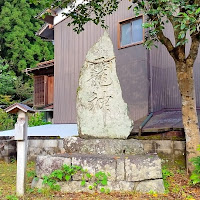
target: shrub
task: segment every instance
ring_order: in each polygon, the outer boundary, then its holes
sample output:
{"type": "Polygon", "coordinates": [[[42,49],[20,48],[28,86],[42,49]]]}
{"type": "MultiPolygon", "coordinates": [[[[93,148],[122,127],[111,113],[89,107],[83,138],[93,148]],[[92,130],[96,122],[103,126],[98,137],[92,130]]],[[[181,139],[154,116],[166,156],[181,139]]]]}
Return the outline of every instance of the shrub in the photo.
{"type": "Polygon", "coordinates": [[[169,183],[167,179],[169,177],[174,175],[172,172],[167,169],[167,167],[163,166],[162,169],[162,175],[165,189],[165,193],[168,193],[169,191],[170,184],[169,183]]]}
{"type": "Polygon", "coordinates": [[[81,186],[85,186],[87,181],[91,182],[92,180],[92,185],[88,185],[90,186],[88,188],[91,190],[97,190],[98,186],[100,187],[100,192],[105,193],[109,193],[110,191],[109,189],[105,189],[105,188],[101,186],[107,186],[108,177],[111,174],[100,171],[97,172],[93,175],[89,173],[87,169],[84,169],[80,166],[73,165],[71,166],[64,164],[61,169],[55,170],[48,176],[44,176],[43,179],[43,184],[49,185],[50,189],[59,191],[61,189],[59,184],[56,182],[61,181],[70,181],[72,176],[78,173],[82,175],[82,180],[80,184],[81,186]]]}
{"type": "Polygon", "coordinates": [[[0,109],[0,131],[2,131],[12,129],[14,128],[14,124],[15,122],[12,116],[7,113],[2,109],[0,109]]]}
{"type": "MultiPolygon", "coordinates": [[[[192,184],[199,184],[200,182],[200,156],[199,156],[192,158],[191,161],[194,166],[195,169],[193,171],[191,176],[190,177],[192,184]]],[[[198,151],[200,151],[200,147],[199,145],[198,151]]]]}
{"type": "Polygon", "coordinates": [[[46,122],[44,117],[44,113],[40,112],[41,113],[38,112],[34,114],[29,117],[29,122],[28,123],[29,127],[38,126],[42,125],[51,124],[51,122],[46,122]]]}

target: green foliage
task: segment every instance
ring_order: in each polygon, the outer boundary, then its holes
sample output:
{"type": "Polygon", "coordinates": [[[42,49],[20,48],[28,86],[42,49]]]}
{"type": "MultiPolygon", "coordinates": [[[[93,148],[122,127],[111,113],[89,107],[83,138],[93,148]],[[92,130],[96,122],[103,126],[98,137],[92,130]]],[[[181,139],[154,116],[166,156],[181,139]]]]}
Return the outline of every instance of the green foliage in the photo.
{"type": "Polygon", "coordinates": [[[186,0],[151,0],[147,1],[143,0],[141,1],[135,0],[133,5],[128,8],[130,9],[132,8],[136,15],[139,15],[141,12],[148,16],[147,22],[143,24],[143,27],[148,29],[147,31],[148,33],[146,37],[146,44],[149,48],[158,40],[163,43],[167,42],[164,40],[169,38],[164,37],[163,32],[167,23],[171,22],[174,29],[175,35],[175,47],[182,46],[189,41],[186,37],[186,33],[189,32],[191,36],[196,36],[194,35],[199,34],[200,20],[199,10],[200,2],[197,0],[190,1],[186,0]]]}
{"type": "MultiPolygon", "coordinates": [[[[158,40],[164,43],[166,42],[163,33],[164,28],[167,23],[171,22],[175,32],[175,38],[176,42],[175,47],[183,45],[188,41],[186,38],[186,33],[189,32],[191,36],[200,37],[199,31],[200,27],[200,4],[199,0],[193,0],[191,1],[185,0],[129,0],[131,3],[128,9],[132,9],[136,16],[142,13],[147,16],[146,21],[142,26],[147,29],[148,34],[146,34],[146,44],[149,49],[158,40]]],[[[71,13],[64,13],[70,20],[69,25],[73,25],[76,32],[79,33],[84,30],[84,26],[87,22],[91,21],[96,24],[100,24],[104,28],[108,27],[105,24],[104,16],[111,14],[118,9],[119,4],[121,0],[91,0],[87,2],[77,5],[74,0],[56,1],[51,0],[46,2],[46,6],[52,7],[58,7],[65,8],[69,6],[71,7],[71,13]]],[[[32,0],[32,2],[40,2],[37,0],[32,0]]]]}
{"type": "MultiPolygon", "coordinates": [[[[84,30],[84,26],[87,22],[91,21],[96,25],[100,24],[102,28],[107,28],[107,26],[105,23],[104,16],[112,14],[112,12],[116,11],[121,0],[91,0],[86,2],[88,3],[84,3],[77,5],[77,4],[75,0],[71,0],[59,1],[47,0],[49,1],[45,1],[47,7],[58,7],[65,8],[69,6],[70,6],[72,12],[68,13],[62,13],[71,19],[68,25],[68,26],[72,25],[74,26],[73,30],[78,33],[79,33],[84,30]]],[[[37,4],[41,1],[37,0],[32,0],[31,2],[37,4]]],[[[45,14],[48,15],[48,13],[45,14]]]]}
{"type": "Polygon", "coordinates": [[[17,77],[16,77],[14,72],[11,70],[10,69],[8,64],[4,63],[4,60],[0,60],[0,81],[1,79],[0,84],[0,95],[13,95],[15,92],[14,85],[15,80],[16,82],[17,77]]]}
{"type": "MultiPolygon", "coordinates": [[[[85,186],[86,182],[89,181],[93,181],[93,184],[88,187],[90,190],[94,189],[96,190],[98,186],[106,186],[107,184],[109,173],[105,174],[107,173],[100,171],[96,173],[95,174],[94,176],[80,166],[73,166],[75,165],[69,166],[65,164],[64,164],[61,169],[53,171],[49,176],[44,176],[43,179],[43,184],[45,184],[49,186],[52,190],[60,190],[60,185],[57,184],[57,181],[70,181],[72,176],[78,173],[79,174],[83,175],[82,176],[81,186],[85,186]]],[[[104,193],[108,193],[111,191],[108,189],[106,189],[102,187],[100,188],[100,192],[104,193]]]]}
{"type": "Polygon", "coordinates": [[[19,100],[21,101],[30,97],[31,96],[33,91],[32,82],[28,81],[24,82],[21,76],[17,78],[14,71],[11,68],[5,61],[6,60],[0,60],[0,81],[1,79],[0,86],[0,104],[7,105],[7,106],[15,102],[13,101],[15,100],[19,100]]]}
{"type": "Polygon", "coordinates": [[[32,96],[33,90],[32,81],[24,81],[22,77],[20,77],[14,82],[15,90],[15,99],[22,101],[23,100],[30,98],[32,96]]]}
{"type": "Polygon", "coordinates": [[[8,130],[14,128],[14,122],[15,124],[13,117],[4,111],[5,110],[0,109],[0,131],[8,130]]]}
{"type": "MultiPolygon", "coordinates": [[[[190,177],[190,179],[192,183],[192,184],[196,185],[194,184],[199,184],[200,182],[200,156],[199,156],[192,158],[191,161],[195,169],[193,171],[190,177]]],[[[199,145],[198,151],[200,151],[200,147],[199,145]]]]}
{"type": "Polygon", "coordinates": [[[35,178],[36,176],[36,171],[34,170],[30,171],[27,172],[27,177],[30,178],[35,178]]]}
{"type": "Polygon", "coordinates": [[[169,187],[170,185],[167,179],[169,177],[175,175],[165,167],[162,167],[162,175],[164,183],[165,191],[165,193],[168,193],[169,191],[169,187]]]}
{"type": "Polygon", "coordinates": [[[7,60],[7,61],[17,75],[22,75],[22,70],[28,68],[35,67],[37,63],[44,60],[48,60],[53,58],[53,46],[50,42],[46,42],[42,40],[34,34],[40,29],[42,22],[36,19],[35,16],[39,13],[44,9],[44,4],[40,0],[40,4],[36,6],[24,0],[7,0],[7,1],[1,1],[0,16],[0,57],[7,60]]]}
{"type": "Polygon", "coordinates": [[[0,81],[0,104],[9,105],[13,103],[13,101],[21,101],[31,97],[33,89],[32,84],[33,86],[32,80],[27,76],[25,74],[23,70],[27,68],[35,67],[37,63],[46,60],[53,59],[53,46],[51,42],[46,42],[41,39],[37,36],[35,34],[40,28],[43,22],[42,22],[34,17],[43,10],[45,5],[42,0],[39,5],[30,4],[30,1],[20,0],[8,0],[6,1],[0,1],[0,81]]]}
{"type": "Polygon", "coordinates": [[[158,193],[153,190],[151,190],[150,189],[149,194],[154,195],[158,193]]]}
{"type": "Polygon", "coordinates": [[[19,200],[18,197],[17,197],[14,195],[7,195],[6,198],[8,200],[19,200]]]}
{"type": "Polygon", "coordinates": [[[40,112],[36,112],[38,113],[32,114],[29,118],[29,119],[28,123],[29,127],[38,126],[42,125],[51,124],[51,122],[46,122],[44,118],[44,113],[40,112]]]}

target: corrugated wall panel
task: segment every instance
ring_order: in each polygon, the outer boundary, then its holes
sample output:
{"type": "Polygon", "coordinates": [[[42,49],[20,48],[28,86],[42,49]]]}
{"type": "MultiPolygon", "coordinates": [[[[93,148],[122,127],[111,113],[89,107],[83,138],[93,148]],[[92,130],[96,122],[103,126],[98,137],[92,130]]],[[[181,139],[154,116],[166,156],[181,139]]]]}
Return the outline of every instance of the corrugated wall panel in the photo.
{"type": "MultiPolygon", "coordinates": [[[[158,49],[154,48],[150,51],[150,61],[153,73],[152,82],[153,80],[153,112],[158,111],[164,108],[181,108],[181,98],[180,93],[178,87],[176,75],[175,64],[172,58],[169,54],[163,44],[158,43],[158,49]]],[[[194,73],[196,92],[197,107],[200,107],[200,51],[199,54],[195,63],[194,69],[194,73]]],[[[165,30],[165,32],[166,36],[170,38],[173,43],[174,43],[174,37],[171,25],[169,24],[168,24],[165,30]]],[[[190,44],[187,44],[188,48],[190,47],[190,44]]],[[[188,49],[185,51],[188,52],[188,49]]]]}
{"type": "MultiPolygon", "coordinates": [[[[83,65],[86,54],[90,47],[96,43],[104,31],[99,26],[89,23],[85,26],[85,31],[78,35],[72,31],[72,27],[67,27],[67,20],[65,20],[54,27],[55,37],[55,82],[54,117],[54,123],[76,123],[76,110],[75,106],[76,96],[76,92],[78,85],[78,79],[81,66],[83,65]]],[[[140,45],[118,50],[117,45],[117,26],[119,21],[124,20],[133,16],[133,12],[127,9],[131,2],[127,1],[122,1],[119,10],[112,15],[106,17],[106,21],[109,27],[109,33],[113,42],[117,66],[117,72],[121,84],[123,97],[129,108],[131,118],[135,120],[140,118],[148,114],[148,102],[149,88],[147,62],[147,50],[141,45],[140,45]]]]}

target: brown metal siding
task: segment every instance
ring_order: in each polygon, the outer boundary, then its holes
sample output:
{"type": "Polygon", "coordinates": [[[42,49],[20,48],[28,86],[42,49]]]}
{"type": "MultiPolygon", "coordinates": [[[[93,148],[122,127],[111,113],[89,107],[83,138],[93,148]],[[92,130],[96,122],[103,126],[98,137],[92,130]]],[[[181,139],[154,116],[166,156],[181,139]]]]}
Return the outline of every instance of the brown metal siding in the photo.
{"type": "MultiPolygon", "coordinates": [[[[79,72],[82,65],[83,65],[86,54],[89,49],[100,37],[103,34],[104,30],[94,24],[88,23],[85,27],[85,31],[78,35],[72,31],[72,27],[67,27],[67,20],[65,20],[54,27],[55,35],[55,70],[54,68],[55,84],[54,109],[54,123],[76,123],[76,110],[75,106],[76,102],[76,92],[78,85],[79,72]]],[[[121,85],[124,100],[128,105],[131,118],[135,120],[140,118],[148,114],[148,104],[149,88],[147,62],[147,50],[141,45],[140,45],[118,50],[117,45],[117,26],[119,21],[132,17],[133,17],[133,12],[127,9],[130,4],[128,1],[123,1],[120,5],[119,10],[112,15],[107,17],[106,21],[109,27],[109,33],[113,42],[115,54],[116,54],[117,71],[121,85]]]]}
{"type": "MultiPolygon", "coordinates": [[[[175,64],[172,58],[169,54],[163,44],[158,44],[158,49],[154,48],[150,51],[150,61],[153,73],[152,79],[153,83],[153,111],[158,111],[164,108],[181,108],[181,98],[180,93],[178,87],[176,75],[175,64]]],[[[196,92],[197,107],[200,107],[200,55],[200,51],[199,54],[195,63],[194,69],[194,73],[196,92]]],[[[173,41],[174,41],[174,37],[171,25],[169,23],[166,27],[165,32],[166,36],[167,36],[173,41]]],[[[191,45],[189,44],[188,44],[188,48],[191,45]]],[[[187,53],[189,48],[186,51],[187,53]]]]}

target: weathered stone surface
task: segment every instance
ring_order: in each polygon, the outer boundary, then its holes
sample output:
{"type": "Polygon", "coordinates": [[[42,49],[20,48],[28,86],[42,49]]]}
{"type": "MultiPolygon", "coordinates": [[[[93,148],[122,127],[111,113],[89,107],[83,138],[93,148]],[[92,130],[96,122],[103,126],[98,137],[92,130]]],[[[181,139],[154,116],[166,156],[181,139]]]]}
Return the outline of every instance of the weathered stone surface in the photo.
{"type": "Polygon", "coordinates": [[[93,154],[97,154],[116,155],[134,155],[141,154],[145,151],[143,151],[143,146],[140,141],[133,139],[124,140],[120,139],[83,139],[79,137],[68,137],[64,139],[63,144],[66,153],[74,153],[93,154]]]}
{"type": "Polygon", "coordinates": [[[36,188],[40,189],[45,186],[43,184],[43,179],[35,178],[34,178],[31,184],[31,188],[36,188]]]}
{"type": "MultiPolygon", "coordinates": [[[[139,182],[116,181],[113,182],[109,181],[108,182],[106,186],[103,186],[99,185],[96,190],[100,192],[100,190],[102,187],[111,191],[134,191],[134,190],[139,192],[146,193],[152,191],[159,193],[164,193],[165,189],[164,187],[163,180],[162,179],[158,179],[154,180],[150,180],[139,182]]],[[[94,190],[89,190],[89,186],[93,184],[93,182],[86,182],[85,186],[81,186],[81,181],[69,181],[67,182],[58,182],[58,183],[61,187],[61,192],[88,192],[92,193],[96,191],[94,190]]],[[[43,179],[35,179],[32,181],[31,188],[38,188],[40,189],[46,185],[42,184],[43,180],[43,179]]]]}
{"type": "MultiPolygon", "coordinates": [[[[115,181],[116,179],[116,159],[112,158],[114,157],[101,156],[85,155],[81,155],[79,156],[73,156],[72,159],[72,165],[76,165],[81,166],[85,169],[87,169],[89,173],[93,174],[93,175],[97,172],[102,171],[106,173],[110,173],[110,175],[108,178],[108,180],[115,181]]],[[[76,176],[73,176],[73,180],[81,180],[82,178],[79,174],[79,176],[74,175],[76,176]]]]}
{"type": "Polygon", "coordinates": [[[86,60],[80,72],[79,85],[77,92],[77,114],[79,133],[80,137],[86,138],[90,137],[97,138],[117,138],[126,139],[129,135],[133,127],[133,123],[130,119],[127,113],[127,105],[124,101],[122,97],[122,93],[119,81],[117,76],[116,69],[116,65],[112,42],[107,33],[105,33],[100,39],[89,51],[86,57],[86,60]]]}
{"type": "Polygon", "coordinates": [[[147,192],[153,191],[159,193],[164,193],[165,189],[164,186],[163,181],[162,179],[158,179],[156,180],[150,180],[141,182],[137,184],[135,184],[136,186],[135,190],[138,191],[146,193],[147,192]]]}
{"type": "Polygon", "coordinates": [[[61,187],[61,192],[71,192],[69,193],[74,192],[94,192],[90,190],[89,189],[89,185],[91,185],[90,183],[86,182],[85,186],[81,186],[81,181],[71,181],[67,182],[60,182],[59,184],[61,187]]]}
{"type": "Polygon", "coordinates": [[[149,154],[146,155],[130,156],[126,158],[125,159],[125,167],[126,181],[140,181],[144,180],[157,179],[162,178],[161,165],[161,161],[157,155],[149,154]]]}
{"type": "Polygon", "coordinates": [[[172,155],[173,153],[173,143],[170,143],[166,140],[156,140],[154,141],[156,148],[156,152],[158,153],[162,153],[172,155]]]}
{"type": "Polygon", "coordinates": [[[57,169],[62,168],[60,167],[64,164],[71,165],[71,158],[58,157],[46,156],[38,156],[36,160],[36,171],[37,177],[41,178],[45,175],[48,175],[53,171],[57,169]]]}
{"type": "MultiPolygon", "coordinates": [[[[69,181],[67,182],[58,182],[58,183],[61,187],[61,192],[82,192],[87,192],[92,193],[96,191],[94,190],[90,190],[89,187],[91,185],[93,185],[93,182],[86,182],[85,186],[81,186],[81,181],[69,181]]],[[[134,189],[134,182],[118,181],[113,182],[109,181],[108,181],[106,186],[99,185],[96,190],[100,192],[100,190],[102,187],[111,191],[133,191],[134,189]]],[[[33,179],[31,186],[31,188],[38,188],[40,189],[46,185],[42,184],[43,180],[44,179],[33,179]]]]}
{"type": "Polygon", "coordinates": [[[36,157],[39,155],[53,155],[57,153],[61,153],[63,148],[63,140],[61,139],[49,139],[43,140],[39,139],[36,139],[32,140],[28,140],[28,153],[27,151],[28,160],[32,160],[35,161],[36,157]]]}
{"type": "Polygon", "coordinates": [[[12,158],[16,158],[16,141],[12,140],[8,140],[10,139],[6,140],[2,139],[1,141],[0,139],[0,160],[4,160],[6,162],[10,162],[11,157],[12,158]]]}
{"type": "MultiPolygon", "coordinates": [[[[157,155],[150,155],[120,156],[97,155],[71,154],[62,154],[64,155],[50,156],[39,156],[36,161],[36,175],[40,178],[44,175],[49,175],[53,170],[58,169],[64,164],[71,165],[76,165],[81,166],[89,172],[94,175],[96,172],[101,171],[110,173],[111,177],[108,177],[108,185],[103,187],[111,190],[112,191],[133,191],[135,190],[143,192],[148,192],[151,190],[161,193],[164,192],[164,189],[161,171],[161,162],[157,155]]],[[[78,192],[82,191],[87,192],[94,192],[88,189],[88,186],[93,184],[94,179],[88,180],[85,187],[81,187],[82,174],[77,174],[72,177],[72,181],[66,182],[58,182],[61,186],[61,191],[68,192],[78,192]]],[[[43,187],[41,179],[38,181],[34,180],[31,187],[43,187]]],[[[101,186],[98,186],[98,190],[100,190],[101,186]]]]}
{"type": "Polygon", "coordinates": [[[125,163],[124,159],[121,158],[116,160],[117,164],[116,171],[116,180],[119,181],[124,181],[125,179],[125,163]]]}

